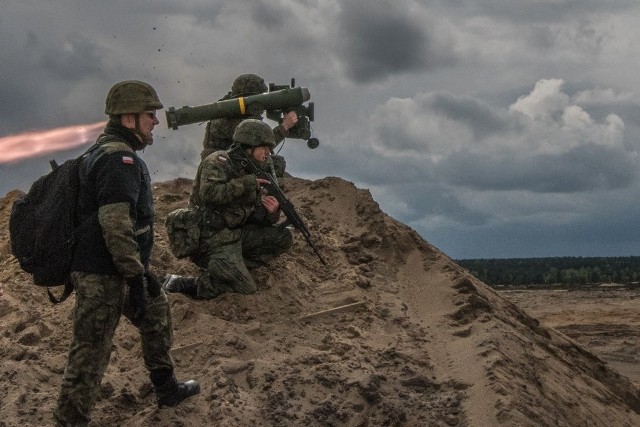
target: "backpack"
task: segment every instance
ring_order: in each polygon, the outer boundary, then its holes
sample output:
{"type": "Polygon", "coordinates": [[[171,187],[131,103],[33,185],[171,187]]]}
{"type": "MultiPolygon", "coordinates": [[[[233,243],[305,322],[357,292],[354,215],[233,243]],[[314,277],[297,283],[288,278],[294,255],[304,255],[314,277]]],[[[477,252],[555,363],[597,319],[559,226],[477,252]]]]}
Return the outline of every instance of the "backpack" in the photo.
{"type": "Polygon", "coordinates": [[[181,208],[173,211],[168,214],[165,222],[169,243],[170,249],[174,256],[178,258],[184,258],[196,253],[198,251],[200,240],[200,230],[202,219],[202,213],[199,209],[181,208]]]}
{"type": "Polygon", "coordinates": [[[74,159],[68,160],[58,166],[53,160],[51,163],[53,170],[35,181],[28,192],[14,202],[10,215],[9,230],[12,253],[17,259],[21,268],[32,275],[34,285],[47,287],[49,298],[54,304],[64,301],[73,291],[70,275],[75,243],[76,230],[78,226],[76,215],[76,209],[80,183],[78,174],[79,166],[84,156],[99,146],[94,144],[86,153],[74,159]],[[58,299],[54,296],[48,287],[65,286],[62,296],[58,299]]]}

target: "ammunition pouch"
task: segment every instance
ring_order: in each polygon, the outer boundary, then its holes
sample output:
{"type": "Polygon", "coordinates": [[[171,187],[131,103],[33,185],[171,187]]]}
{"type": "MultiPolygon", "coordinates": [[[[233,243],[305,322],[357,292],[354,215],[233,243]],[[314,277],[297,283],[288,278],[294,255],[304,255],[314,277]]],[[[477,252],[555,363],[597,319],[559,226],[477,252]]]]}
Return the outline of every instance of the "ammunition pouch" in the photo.
{"type": "Polygon", "coordinates": [[[203,215],[202,211],[198,209],[180,208],[169,213],[165,222],[168,236],[170,249],[174,256],[178,258],[184,258],[196,253],[200,247],[201,230],[203,215]]]}
{"type": "Polygon", "coordinates": [[[224,218],[220,213],[216,211],[212,212],[207,210],[205,214],[204,225],[204,232],[211,235],[225,228],[227,228],[227,224],[224,218]]]}

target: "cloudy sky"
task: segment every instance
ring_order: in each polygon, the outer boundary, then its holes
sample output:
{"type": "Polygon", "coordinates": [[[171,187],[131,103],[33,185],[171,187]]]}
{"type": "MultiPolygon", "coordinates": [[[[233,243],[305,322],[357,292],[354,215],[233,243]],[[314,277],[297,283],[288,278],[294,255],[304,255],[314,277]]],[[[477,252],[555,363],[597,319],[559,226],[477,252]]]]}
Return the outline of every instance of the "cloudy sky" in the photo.
{"type": "MultiPolygon", "coordinates": [[[[157,0],[88,2],[84,0],[3,0],[0,17],[0,138],[32,131],[95,123],[104,120],[104,98],[111,85],[121,79],[143,79],[156,87],[165,107],[208,104],[225,95],[236,75],[253,71],[273,83],[286,84],[294,76],[298,85],[308,87],[315,105],[314,136],[320,139],[320,147],[311,151],[301,140],[287,140],[282,149],[290,174],[311,179],[336,175],[370,191],[385,212],[415,229],[427,240],[454,258],[640,255],[640,29],[640,4],[635,0],[433,0],[235,0],[157,0]]],[[[205,127],[195,124],[169,131],[163,114],[155,133],[156,143],[142,154],[157,181],[194,176],[205,127]]],[[[50,155],[0,164],[0,193],[27,188],[33,179],[47,171],[50,155]]],[[[54,154],[60,161],[80,152],[78,148],[54,154]]]]}

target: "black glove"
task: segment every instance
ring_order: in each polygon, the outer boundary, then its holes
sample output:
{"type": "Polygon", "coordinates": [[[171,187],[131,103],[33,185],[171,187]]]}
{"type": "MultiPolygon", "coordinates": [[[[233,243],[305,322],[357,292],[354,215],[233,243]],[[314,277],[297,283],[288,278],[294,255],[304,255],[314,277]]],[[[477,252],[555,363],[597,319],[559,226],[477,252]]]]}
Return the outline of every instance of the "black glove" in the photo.
{"type": "Polygon", "coordinates": [[[159,296],[161,292],[161,285],[156,276],[152,273],[148,271],[144,274],[147,281],[147,290],[151,298],[155,298],[159,296]]]}
{"type": "Polygon", "coordinates": [[[133,310],[133,319],[137,320],[144,317],[145,307],[144,291],[143,280],[143,275],[139,275],[127,279],[127,283],[129,287],[129,302],[133,310]]]}

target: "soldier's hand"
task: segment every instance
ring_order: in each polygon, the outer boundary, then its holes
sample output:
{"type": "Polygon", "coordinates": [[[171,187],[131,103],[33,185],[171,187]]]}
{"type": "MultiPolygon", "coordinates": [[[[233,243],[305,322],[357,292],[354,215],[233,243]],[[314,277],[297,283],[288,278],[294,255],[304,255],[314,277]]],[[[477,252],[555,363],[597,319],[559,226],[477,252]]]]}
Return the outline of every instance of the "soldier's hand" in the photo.
{"type": "Polygon", "coordinates": [[[287,131],[297,124],[298,120],[298,117],[295,111],[291,111],[283,115],[282,125],[286,131],[287,131]]]}
{"type": "Polygon", "coordinates": [[[161,292],[161,285],[155,274],[148,271],[144,275],[147,281],[147,290],[151,298],[155,298],[159,296],[161,292]]]}
{"type": "Polygon", "coordinates": [[[143,275],[139,275],[127,279],[127,283],[129,288],[129,303],[133,310],[133,319],[137,320],[144,317],[145,309],[144,289],[143,282],[143,275]]]}
{"type": "Polygon", "coordinates": [[[274,196],[270,196],[266,195],[261,197],[261,202],[264,207],[269,214],[276,212],[279,208],[279,204],[278,200],[274,196]]]}
{"type": "Polygon", "coordinates": [[[266,185],[270,185],[271,184],[269,180],[267,179],[256,177],[258,188],[261,188],[266,185]]]}

